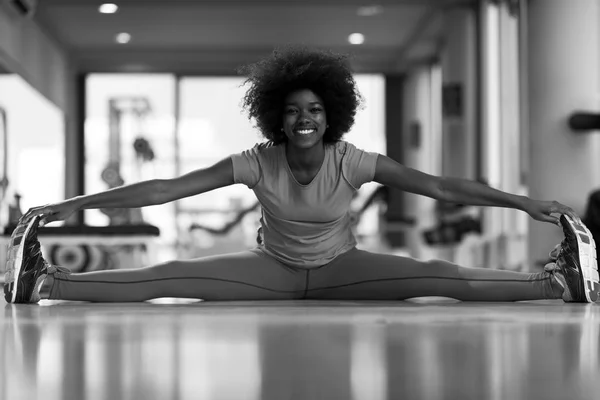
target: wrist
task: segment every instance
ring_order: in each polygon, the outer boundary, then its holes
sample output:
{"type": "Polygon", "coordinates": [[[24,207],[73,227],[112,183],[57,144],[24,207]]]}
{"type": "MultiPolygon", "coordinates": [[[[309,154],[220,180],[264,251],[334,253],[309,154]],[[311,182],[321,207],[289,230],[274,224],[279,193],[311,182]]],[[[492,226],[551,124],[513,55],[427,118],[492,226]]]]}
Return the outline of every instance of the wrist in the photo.
{"type": "Polygon", "coordinates": [[[532,201],[529,197],[525,196],[518,196],[515,208],[522,211],[526,211],[528,208],[529,203],[532,201]]]}
{"type": "Polygon", "coordinates": [[[85,208],[86,202],[84,196],[77,196],[67,200],[70,202],[75,206],[77,210],[81,210],[81,209],[85,208]]]}

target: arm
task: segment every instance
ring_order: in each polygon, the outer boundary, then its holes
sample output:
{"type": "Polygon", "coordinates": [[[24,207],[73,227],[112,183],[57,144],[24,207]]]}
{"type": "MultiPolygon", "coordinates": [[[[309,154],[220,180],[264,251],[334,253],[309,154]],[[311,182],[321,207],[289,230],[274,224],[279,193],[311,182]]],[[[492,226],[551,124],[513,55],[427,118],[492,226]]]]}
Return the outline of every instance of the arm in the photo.
{"type": "Polygon", "coordinates": [[[155,179],[115,188],[96,194],[77,197],[80,209],[105,208],[129,208],[163,204],[233,184],[233,169],[231,159],[227,158],[210,167],[196,170],[176,178],[170,179],[155,179]]]}
{"type": "Polygon", "coordinates": [[[404,166],[383,155],[379,155],[377,160],[374,181],[408,192],[427,196],[439,200],[477,206],[488,206],[512,208],[524,211],[530,214],[534,219],[553,223],[557,223],[558,219],[550,216],[551,213],[568,214],[578,218],[572,209],[555,201],[550,202],[533,200],[525,196],[518,196],[504,192],[474,181],[456,178],[433,176],[404,166]]]}
{"type": "Polygon", "coordinates": [[[158,204],[162,204],[203,193],[234,184],[233,163],[231,158],[228,157],[205,169],[199,169],[173,179],[161,181],[158,198],[159,202],[158,204]]]}
{"type": "Polygon", "coordinates": [[[208,168],[197,170],[173,179],[155,179],[119,187],[95,194],[79,196],[60,202],[30,209],[22,218],[27,221],[34,215],[44,214],[43,223],[67,219],[75,211],[83,209],[106,208],[131,208],[162,204],[233,184],[233,165],[230,157],[228,157],[208,168]]]}

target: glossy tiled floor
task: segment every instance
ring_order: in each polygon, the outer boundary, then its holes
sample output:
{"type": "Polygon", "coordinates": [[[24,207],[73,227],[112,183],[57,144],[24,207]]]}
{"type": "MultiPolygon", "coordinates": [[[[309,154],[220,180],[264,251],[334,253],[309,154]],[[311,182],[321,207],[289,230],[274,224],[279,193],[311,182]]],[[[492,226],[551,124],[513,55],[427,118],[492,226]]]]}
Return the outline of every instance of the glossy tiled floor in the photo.
{"type": "Polygon", "coordinates": [[[0,320],[0,398],[13,400],[158,399],[254,400],[447,399],[497,399],[501,400],[538,399],[600,399],[600,304],[568,305],[558,301],[518,303],[463,303],[440,299],[408,302],[253,302],[102,304],[44,302],[40,305],[3,305],[3,315],[0,320]]]}

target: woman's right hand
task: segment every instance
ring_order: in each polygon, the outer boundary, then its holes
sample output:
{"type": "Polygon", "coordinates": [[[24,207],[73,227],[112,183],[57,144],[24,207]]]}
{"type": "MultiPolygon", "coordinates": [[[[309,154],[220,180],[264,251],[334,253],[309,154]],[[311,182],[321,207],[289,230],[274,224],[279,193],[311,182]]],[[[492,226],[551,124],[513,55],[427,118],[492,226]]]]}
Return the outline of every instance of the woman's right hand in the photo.
{"type": "Polygon", "coordinates": [[[80,204],[76,198],[72,198],[64,201],[37,207],[30,208],[21,218],[19,222],[26,223],[32,218],[38,215],[42,215],[40,222],[40,226],[43,226],[51,222],[65,220],[72,215],[72,214],[80,209],[80,204]]]}

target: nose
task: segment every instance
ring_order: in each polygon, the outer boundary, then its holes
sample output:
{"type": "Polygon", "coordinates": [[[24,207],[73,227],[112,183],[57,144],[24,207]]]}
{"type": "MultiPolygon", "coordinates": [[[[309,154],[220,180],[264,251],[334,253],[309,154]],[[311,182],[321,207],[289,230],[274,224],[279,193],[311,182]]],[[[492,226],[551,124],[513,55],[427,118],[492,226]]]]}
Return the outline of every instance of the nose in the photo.
{"type": "Polygon", "coordinates": [[[299,123],[309,123],[310,121],[310,120],[307,114],[303,111],[300,113],[299,120],[298,118],[299,123]]]}

